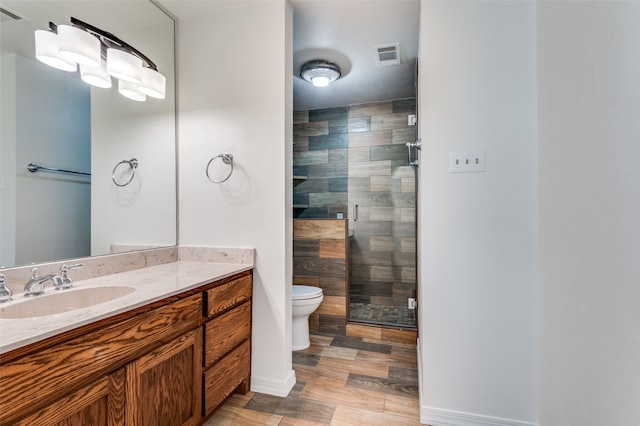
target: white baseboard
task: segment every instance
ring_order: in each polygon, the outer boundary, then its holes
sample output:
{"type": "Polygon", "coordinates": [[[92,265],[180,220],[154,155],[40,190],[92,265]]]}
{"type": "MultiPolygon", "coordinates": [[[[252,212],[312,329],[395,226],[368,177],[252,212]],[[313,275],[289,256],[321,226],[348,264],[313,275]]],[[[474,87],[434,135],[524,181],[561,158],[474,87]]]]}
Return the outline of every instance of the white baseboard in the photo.
{"type": "Polygon", "coordinates": [[[287,378],[283,381],[276,381],[271,379],[267,379],[254,376],[251,377],[251,391],[259,393],[282,397],[286,397],[289,393],[296,383],[295,371],[291,370],[287,378]]]}
{"type": "Polygon", "coordinates": [[[537,423],[526,422],[517,420],[475,414],[457,411],[441,409],[430,407],[421,406],[420,417],[420,423],[435,426],[537,426],[537,423]]]}

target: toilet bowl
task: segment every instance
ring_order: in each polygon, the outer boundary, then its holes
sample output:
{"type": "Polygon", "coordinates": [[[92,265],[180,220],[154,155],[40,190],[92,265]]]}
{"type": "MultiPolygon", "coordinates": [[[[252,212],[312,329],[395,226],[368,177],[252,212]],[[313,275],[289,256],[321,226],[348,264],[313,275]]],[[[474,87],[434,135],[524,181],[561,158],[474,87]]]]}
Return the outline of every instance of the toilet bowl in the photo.
{"type": "Polygon", "coordinates": [[[293,285],[292,296],[292,330],[293,340],[292,348],[294,351],[308,348],[310,346],[309,333],[309,317],[319,306],[323,299],[322,289],[317,287],[298,285],[293,285]]]}

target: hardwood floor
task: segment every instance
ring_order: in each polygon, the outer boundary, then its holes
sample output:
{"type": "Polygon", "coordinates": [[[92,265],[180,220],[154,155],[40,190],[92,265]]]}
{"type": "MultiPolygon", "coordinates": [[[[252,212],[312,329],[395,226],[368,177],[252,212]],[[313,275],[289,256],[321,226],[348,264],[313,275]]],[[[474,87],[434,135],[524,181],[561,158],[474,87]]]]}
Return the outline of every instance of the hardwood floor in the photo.
{"type": "Polygon", "coordinates": [[[417,372],[416,345],[387,342],[354,337],[311,335],[311,346],[306,350],[293,352],[293,366],[296,372],[297,383],[288,396],[284,398],[250,392],[246,395],[234,395],[206,422],[205,426],[250,426],[254,425],[305,426],[330,425],[344,426],[361,425],[419,425],[418,379],[417,372]]]}

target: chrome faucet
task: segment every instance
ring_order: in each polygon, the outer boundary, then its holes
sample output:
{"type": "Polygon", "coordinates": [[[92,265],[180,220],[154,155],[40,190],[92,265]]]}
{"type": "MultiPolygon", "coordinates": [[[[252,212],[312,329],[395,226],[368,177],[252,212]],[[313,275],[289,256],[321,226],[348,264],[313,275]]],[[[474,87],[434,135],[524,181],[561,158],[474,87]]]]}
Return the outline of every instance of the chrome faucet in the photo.
{"type": "Polygon", "coordinates": [[[48,275],[38,276],[38,268],[33,268],[31,277],[27,283],[24,288],[24,296],[35,296],[39,295],[44,294],[44,287],[47,280],[52,280],[57,288],[56,279],[60,280],[60,277],[55,275],[50,274],[48,275]]]}
{"type": "Polygon", "coordinates": [[[11,289],[6,286],[5,281],[6,277],[4,274],[0,274],[0,303],[4,303],[12,300],[12,293],[11,289]]]}
{"type": "Polygon", "coordinates": [[[72,278],[68,275],[68,271],[72,269],[82,268],[85,265],[82,263],[77,263],[79,264],[69,265],[63,264],[60,269],[60,275],[54,279],[54,285],[56,286],[56,290],[67,289],[71,288],[73,282],[72,278]]]}

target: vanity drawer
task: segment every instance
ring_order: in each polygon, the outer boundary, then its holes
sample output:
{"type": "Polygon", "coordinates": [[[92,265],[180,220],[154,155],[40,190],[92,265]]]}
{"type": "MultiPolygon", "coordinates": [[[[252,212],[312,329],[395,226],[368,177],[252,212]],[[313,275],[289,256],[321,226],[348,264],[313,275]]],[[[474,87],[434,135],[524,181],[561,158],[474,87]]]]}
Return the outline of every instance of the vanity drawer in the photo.
{"type": "Polygon", "coordinates": [[[218,406],[249,376],[250,368],[250,342],[247,340],[216,364],[205,372],[203,385],[205,394],[205,415],[208,414],[218,406]]]}
{"type": "Polygon", "coordinates": [[[243,341],[250,338],[251,328],[251,302],[249,301],[242,305],[208,322],[204,325],[205,331],[205,367],[208,367],[222,358],[243,341]]]}
{"type": "Polygon", "coordinates": [[[205,315],[209,317],[218,315],[250,299],[252,294],[252,275],[248,275],[237,279],[205,291],[205,315]]]}

